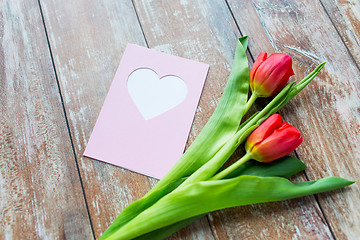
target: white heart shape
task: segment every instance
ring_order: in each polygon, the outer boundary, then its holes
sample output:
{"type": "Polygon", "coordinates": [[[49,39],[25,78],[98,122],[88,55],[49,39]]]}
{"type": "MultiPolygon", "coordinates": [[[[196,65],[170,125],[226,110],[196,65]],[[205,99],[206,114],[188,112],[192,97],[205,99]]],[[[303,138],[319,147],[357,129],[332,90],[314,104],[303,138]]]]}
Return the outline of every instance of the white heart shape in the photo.
{"type": "Polygon", "coordinates": [[[148,120],[164,113],[178,105],[185,100],[187,93],[187,87],[184,81],[180,78],[176,76],[170,75],[159,78],[156,72],[147,68],[140,68],[131,73],[128,78],[127,85],[128,91],[139,111],[146,120],[148,120]]]}

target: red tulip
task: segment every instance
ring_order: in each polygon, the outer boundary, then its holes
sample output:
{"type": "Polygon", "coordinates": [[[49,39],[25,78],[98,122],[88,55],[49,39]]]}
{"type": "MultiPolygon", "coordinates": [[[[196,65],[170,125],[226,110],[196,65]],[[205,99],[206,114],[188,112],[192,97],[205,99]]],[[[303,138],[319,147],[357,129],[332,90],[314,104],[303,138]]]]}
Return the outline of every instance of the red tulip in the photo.
{"type": "Polygon", "coordinates": [[[257,58],[250,72],[249,79],[250,77],[250,87],[253,93],[254,93],[259,97],[267,97],[272,96],[276,94],[282,90],[286,85],[289,79],[294,73],[292,67],[292,61],[291,57],[283,53],[273,53],[267,58],[267,52],[262,52],[257,58]]]}
{"type": "Polygon", "coordinates": [[[273,161],[286,155],[297,148],[301,143],[303,139],[299,130],[287,123],[282,121],[280,114],[274,114],[266,120],[255,130],[251,134],[248,138],[246,142],[245,147],[248,153],[251,154],[252,158],[258,161],[267,163],[273,161]]]}

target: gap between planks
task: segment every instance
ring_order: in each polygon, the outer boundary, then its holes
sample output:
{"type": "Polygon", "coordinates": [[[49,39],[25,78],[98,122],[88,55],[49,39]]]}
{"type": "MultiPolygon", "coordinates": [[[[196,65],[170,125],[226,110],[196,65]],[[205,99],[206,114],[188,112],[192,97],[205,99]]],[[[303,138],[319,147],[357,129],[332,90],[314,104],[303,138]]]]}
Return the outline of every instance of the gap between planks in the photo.
{"type": "MultiPolygon", "coordinates": [[[[322,216],[319,216],[324,219],[327,226],[334,240],[335,239],[336,240],[335,234],[327,218],[318,198],[316,194],[313,195],[318,206],[320,210],[322,216]]],[[[327,15],[342,41],[350,55],[354,63],[360,71],[358,64],[357,66],[355,59],[348,48],[339,32],[328,13],[321,0],[319,0],[319,1],[327,15]]],[[[241,35],[242,36],[244,35],[243,34],[239,25],[228,2],[228,0],[224,0],[228,8],[232,18],[235,23],[237,28],[241,35]]],[[[252,59],[253,62],[255,62],[255,59],[250,49],[248,48],[247,50],[252,59]]],[[[307,181],[309,181],[310,180],[304,169],[303,173],[307,181]]],[[[294,152],[297,158],[301,160],[299,156],[296,151],[295,149],[294,152]]],[[[209,222],[212,233],[213,233],[213,230],[210,223],[208,216],[207,215],[208,222],[209,222]]]]}
{"type": "Polygon", "coordinates": [[[346,43],[343,37],[340,33],[337,27],[334,22],[325,6],[322,1],[323,0],[319,0],[320,4],[324,10],[324,11],[329,19],[331,23],[336,31],[337,34],[341,40],[346,49],[352,60],[354,64],[360,72],[360,68],[356,61],[354,56],[353,54],[346,43]]]}
{"type": "Polygon", "coordinates": [[[75,162],[76,166],[83,195],[87,213],[92,233],[94,239],[96,239],[95,236],[94,228],[92,222],[88,205],[85,192],[84,190],[82,178],[80,172],[79,166],[75,151],[73,140],[70,129],[66,111],[65,108],[63,98],[61,91],[58,77],[54,60],[50,42],[49,39],[45,21],[43,14],[43,13],[40,0],[38,0],[39,11],[41,16],[42,21],[47,44],[48,46],[50,56],[56,81],[56,83],[61,102],[62,109],[64,116],[67,128],[69,138],[71,145],[71,147],[75,162]]]}

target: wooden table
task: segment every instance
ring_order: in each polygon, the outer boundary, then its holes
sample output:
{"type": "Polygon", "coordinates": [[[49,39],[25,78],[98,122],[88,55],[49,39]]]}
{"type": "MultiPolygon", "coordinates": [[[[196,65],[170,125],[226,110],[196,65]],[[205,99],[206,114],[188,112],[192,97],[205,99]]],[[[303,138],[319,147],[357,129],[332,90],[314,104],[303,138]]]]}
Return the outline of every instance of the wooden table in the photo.
{"type": "MultiPolygon", "coordinates": [[[[295,177],[293,181],[312,180],[333,175],[355,180],[360,178],[359,158],[360,154],[360,69],[360,5],[359,1],[319,0],[289,1],[183,0],[179,1],[133,0],[72,0],[0,0],[0,239],[97,239],[121,211],[131,202],[141,197],[155,184],[156,180],[82,156],[84,150],[126,45],[132,43],[210,64],[210,69],[189,138],[188,145],[194,140],[214,110],[224,88],[231,66],[237,38],[243,35],[249,35],[248,57],[251,65],[260,52],[284,52],[293,57],[295,76],[291,79],[299,81],[320,62],[327,61],[326,66],[312,83],[280,112],[285,119],[303,132],[304,142],[296,151],[297,156],[308,165],[308,169],[295,177]]],[[[212,213],[176,234],[170,239],[360,239],[360,189],[357,183],[345,189],[288,201],[234,208],[212,213]]]]}

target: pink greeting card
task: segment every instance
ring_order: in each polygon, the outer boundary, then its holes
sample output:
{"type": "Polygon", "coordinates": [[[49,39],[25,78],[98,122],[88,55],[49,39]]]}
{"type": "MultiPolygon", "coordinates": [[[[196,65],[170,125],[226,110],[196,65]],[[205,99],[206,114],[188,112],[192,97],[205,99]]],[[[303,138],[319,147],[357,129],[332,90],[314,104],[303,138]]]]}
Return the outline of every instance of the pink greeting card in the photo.
{"type": "Polygon", "coordinates": [[[95,126],[84,153],[85,156],[113,164],[143,174],[157,178],[161,178],[170,169],[183,153],[208,70],[209,65],[167,54],[135,45],[128,44],[121,61],[95,126]]]}

